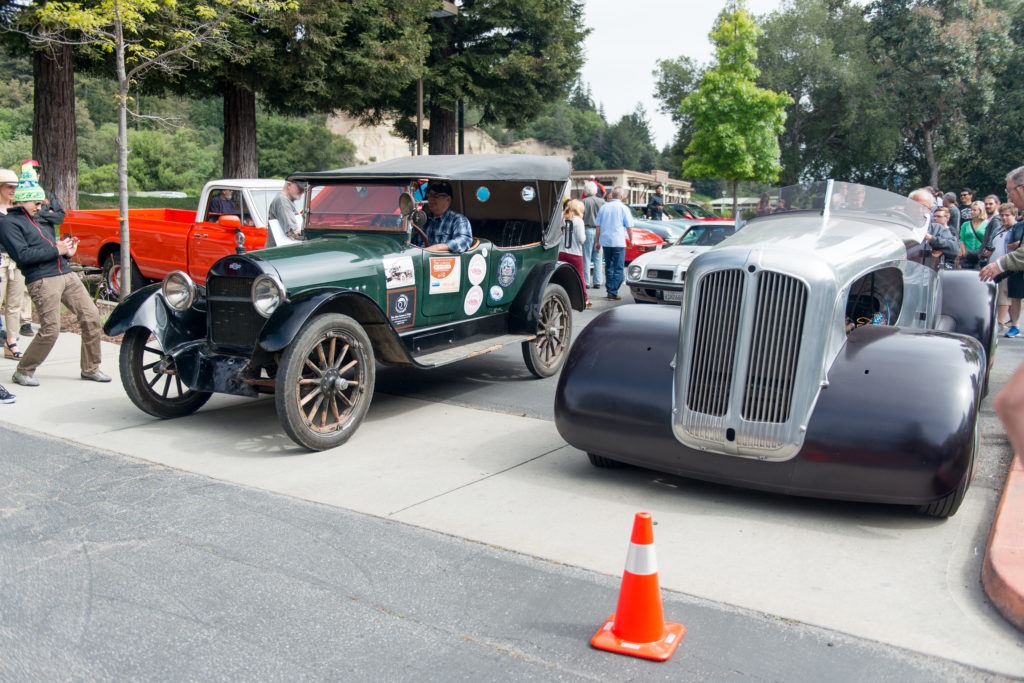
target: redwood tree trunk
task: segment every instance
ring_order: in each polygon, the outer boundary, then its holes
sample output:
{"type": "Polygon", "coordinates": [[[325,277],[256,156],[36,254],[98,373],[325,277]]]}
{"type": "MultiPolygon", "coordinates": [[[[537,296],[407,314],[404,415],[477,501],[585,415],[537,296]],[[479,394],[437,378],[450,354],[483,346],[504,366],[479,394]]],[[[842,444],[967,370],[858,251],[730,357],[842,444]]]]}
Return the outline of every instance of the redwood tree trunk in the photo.
{"type": "Polygon", "coordinates": [[[431,106],[429,117],[429,154],[456,154],[456,112],[431,106]]]}
{"type": "Polygon", "coordinates": [[[258,178],[258,160],[256,140],[256,97],[254,92],[233,84],[227,84],[224,93],[224,117],[223,174],[224,178],[258,178]]]}
{"type": "Polygon", "coordinates": [[[33,157],[42,165],[42,186],[53,194],[66,209],[76,209],[78,205],[76,116],[75,112],[74,75],[72,64],[72,47],[68,45],[54,45],[52,50],[33,51],[34,94],[33,111],[33,157]]]}

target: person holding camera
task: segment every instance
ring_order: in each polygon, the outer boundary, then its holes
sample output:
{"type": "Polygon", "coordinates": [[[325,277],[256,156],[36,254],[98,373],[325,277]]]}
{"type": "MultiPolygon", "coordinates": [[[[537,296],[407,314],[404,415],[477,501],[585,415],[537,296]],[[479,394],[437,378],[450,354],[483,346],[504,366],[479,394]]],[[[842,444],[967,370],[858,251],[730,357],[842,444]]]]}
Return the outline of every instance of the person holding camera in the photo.
{"type": "Polygon", "coordinates": [[[78,275],[72,272],[69,258],[77,252],[77,238],[68,237],[59,240],[51,230],[42,227],[35,219],[46,199],[45,193],[39,185],[34,168],[27,163],[23,168],[14,196],[14,205],[0,223],[0,241],[11,258],[17,263],[25,278],[28,290],[40,319],[39,331],[20,359],[11,381],[23,386],[34,387],[40,384],[34,376],[36,370],[50,353],[60,333],[60,309],[62,303],[75,314],[81,329],[81,379],[99,382],[110,382],[111,378],[100,369],[102,325],[97,307],[78,275]]]}

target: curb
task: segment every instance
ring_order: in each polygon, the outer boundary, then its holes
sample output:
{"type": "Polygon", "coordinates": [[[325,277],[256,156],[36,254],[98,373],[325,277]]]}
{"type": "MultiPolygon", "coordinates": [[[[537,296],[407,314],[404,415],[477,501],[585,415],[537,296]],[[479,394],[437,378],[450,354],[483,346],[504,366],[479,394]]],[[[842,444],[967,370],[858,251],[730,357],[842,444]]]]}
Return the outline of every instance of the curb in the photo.
{"type": "Polygon", "coordinates": [[[993,603],[1006,619],[1019,629],[1024,630],[1024,460],[1018,453],[1012,460],[1000,502],[995,515],[982,568],[982,583],[985,591],[993,603]]]}

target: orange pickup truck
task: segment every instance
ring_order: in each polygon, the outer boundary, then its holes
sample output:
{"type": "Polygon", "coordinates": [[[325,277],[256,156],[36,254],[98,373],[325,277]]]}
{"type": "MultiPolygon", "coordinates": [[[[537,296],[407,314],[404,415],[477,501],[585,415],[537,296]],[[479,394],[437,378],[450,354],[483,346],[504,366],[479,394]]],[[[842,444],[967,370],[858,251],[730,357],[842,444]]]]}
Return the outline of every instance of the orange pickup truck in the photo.
{"type": "MultiPolygon", "coordinates": [[[[132,269],[132,290],[151,281],[162,280],[167,273],[177,270],[185,271],[196,283],[205,284],[207,272],[215,261],[236,251],[241,235],[246,250],[262,249],[268,240],[267,215],[270,204],[283,187],[284,180],[240,179],[210,181],[204,186],[196,211],[173,209],[129,209],[130,246],[132,269]],[[227,189],[233,191],[232,201],[238,212],[218,214],[211,211],[211,200],[227,189]]],[[[119,209],[68,211],[60,233],[80,238],[75,260],[85,268],[102,268],[104,288],[119,299],[121,263],[119,209]]]]}

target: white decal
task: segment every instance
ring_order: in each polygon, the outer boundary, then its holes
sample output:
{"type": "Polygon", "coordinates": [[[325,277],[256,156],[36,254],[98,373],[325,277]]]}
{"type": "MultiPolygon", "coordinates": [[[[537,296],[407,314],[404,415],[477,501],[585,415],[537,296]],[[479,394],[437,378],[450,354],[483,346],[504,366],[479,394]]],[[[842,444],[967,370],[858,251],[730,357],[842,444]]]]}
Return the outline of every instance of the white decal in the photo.
{"type": "Polygon", "coordinates": [[[415,275],[411,256],[398,255],[394,257],[384,257],[382,260],[386,283],[386,289],[392,289],[416,284],[415,283],[415,275]]]}
{"type": "Polygon", "coordinates": [[[445,257],[430,257],[429,262],[429,271],[430,275],[429,290],[430,295],[456,292],[460,291],[461,277],[461,260],[459,256],[449,256],[445,257]]]}
{"type": "Polygon", "coordinates": [[[471,285],[480,285],[486,277],[487,269],[486,259],[480,254],[474,254],[471,259],[467,271],[468,279],[471,285]]]}
{"type": "Polygon", "coordinates": [[[468,291],[464,303],[464,310],[466,315],[473,315],[478,311],[483,301],[483,292],[481,286],[473,286],[468,291]]]}

